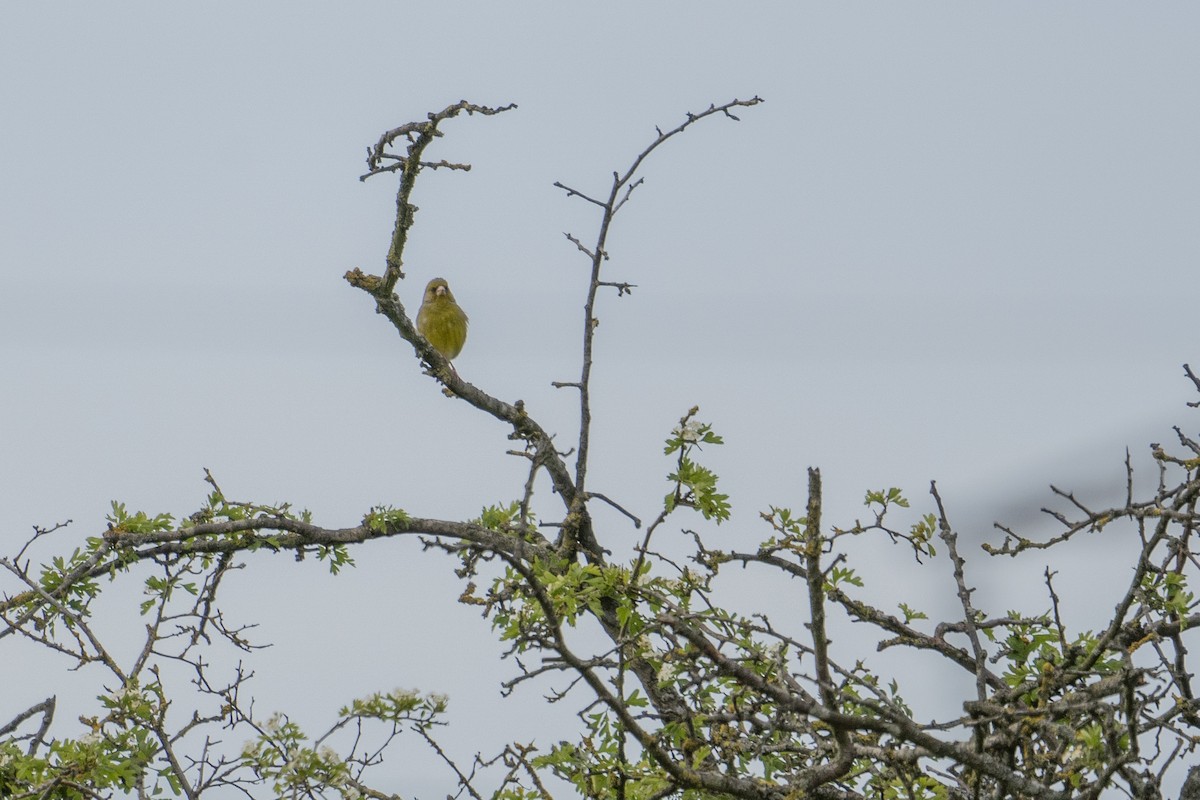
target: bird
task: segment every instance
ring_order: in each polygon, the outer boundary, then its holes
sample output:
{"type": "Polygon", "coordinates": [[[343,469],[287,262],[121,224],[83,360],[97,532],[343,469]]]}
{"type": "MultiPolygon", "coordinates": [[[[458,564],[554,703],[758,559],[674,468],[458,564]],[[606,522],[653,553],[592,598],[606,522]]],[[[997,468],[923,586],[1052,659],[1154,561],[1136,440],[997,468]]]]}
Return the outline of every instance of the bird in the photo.
{"type": "Polygon", "coordinates": [[[456,302],[446,280],[442,278],[435,278],[427,284],[422,302],[416,318],[417,329],[439,353],[449,361],[458,356],[462,350],[467,336],[468,317],[456,302]]]}

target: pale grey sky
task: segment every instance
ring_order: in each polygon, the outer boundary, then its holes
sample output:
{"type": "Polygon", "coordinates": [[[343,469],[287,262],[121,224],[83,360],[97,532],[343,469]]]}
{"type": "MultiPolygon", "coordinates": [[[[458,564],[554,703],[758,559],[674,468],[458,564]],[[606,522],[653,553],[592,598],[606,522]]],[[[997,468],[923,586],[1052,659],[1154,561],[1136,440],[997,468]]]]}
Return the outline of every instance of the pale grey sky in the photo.
{"type": "MultiPolygon", "coordinates": [[[[360,184],[365,149],[384,130],[461,99],[520,108],[498,117],[453,120],[432,157],[472,162],[472,173],[425,173],[414,198],[420,208],[399,293],[414,308],[426,279],[443,274],[471,317],[471,336],[457,366],[463,377],[505,400],[524,399],[547,428],[574,439],[574,396],[548,386],[575,377],[585,264],[561,234],[595,235],[591,208],[551,187],[555,180],[595,193],[663,128],[710,104],[758,94],[764,105],[696,128],[655,155],[610,242],[609,278],[638,284],[632,298],[604,298],[597,355],[594,487],[650,518],[666,489],[661,439],[693,403],[728,443],[709,455],[733,499],[736,519],[718,534],[748,545],[767,535],[756,515],[769,504],[802,506],[805,466],[823,468],[830,522],[850,523],[867,488],[902,486],[922,509],[933,478],[970,542],[982,541],[995,517],[1032,524],[1050,481],[1099,495],[1121,485],[1124,447],[1144,465],[1147,442],[1171,440],[1170,424],[1197,427],[1181,362],[1200,367],[1197,302],[1200,201],[1200,7],[1185,2],[789,3],[217,3],[143,4],[6,4],[0,8],[0,474],[3,535],[11,544],[36,525],[75,519],[59,544],[100,531],[109,501],[184,515],[200,503],[206,466],[235,499],[295,502],[328,526],[354,525],[372,504],[389,503],[421,515],[465,518],[519,494],[523,474],[499,425],[442,396],[364,295],[340,279],[350,267],[380,272],[392,226],[395,183],[384,177],[360,184]]],[[[445,560],[393,540],[359,553],[360,568],[331,581],[317,564],[258,558],[230,589],[276,647],[262,657],[262,707],[289,708],[300,691],[313,729],[351,696],[398,685],[447,692],[464,737],[508,670],[483,623],[453,602],[461,588],[445,560]]],[[[1034,589],[982,575],[985,607],[1044,606],[1034,589]]],[[[395,790],[441,793],[449,776],[433,767],[395,790]]],[[[634,537],[618,516],[597,511],[615,548],[634,537]]],[[[877,566],[898,570],[888,550],[877,566]]]]}

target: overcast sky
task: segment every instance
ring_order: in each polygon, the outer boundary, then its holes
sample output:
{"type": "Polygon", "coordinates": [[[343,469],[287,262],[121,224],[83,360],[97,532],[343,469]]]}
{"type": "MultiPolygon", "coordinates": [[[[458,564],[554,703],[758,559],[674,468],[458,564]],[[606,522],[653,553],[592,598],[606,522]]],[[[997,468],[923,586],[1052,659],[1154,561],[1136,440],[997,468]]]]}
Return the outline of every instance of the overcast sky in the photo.
{"type": "MultiPolygon", "coordinates": [[[[472,324],[458,368],[463,377],[504,400],[521,399],[564,443],[575,439],[575,396],[548,383],[576,378],[586,264],[562,234],[595,237],[593,209],[551,186],[557,180],[598,195],[655,133],[714,103],[760,95],[763,105],[697,127],[655,155],[612,234],[607,278],[638,284],[631,298],[605,297],[598,313],[593,487],[649,518],[666,490],[662,438],[693,403],[728,443],[706,454],[732,496],[736,517],[718,535],[748,547],[767,535],[756,515],[769,504],[802,506],[805,467],[823,468],[829,522],[852,523],[866,488],[901,486],[924,511],[933,478],[975,554],[994,519],[1031,526],[1052,482],[1100,499],[1122,488],[1125,447],[1143,467],[1149,441],[1172,441],[1171,424],[1198,429],[1181,363],[1200,367],[1197,254],[1200,249],[1200,6],[1186,2],[790,3],[216,3],[146,4],[4,4],[0,9],[0,514],[7,555],[34,525],[75,520],[57,539],[62,551],[103,529],[109,501],[185,516],[202,502],[206,466],[233,499],[294,502],[329,527],[355,525],[370,506],[386,502],[422,516],[464,519],[519,494],[523,475],[501,425],[440,394],[366,296],[341,280],[347,268],[381,272],[393,222],[395,182],[385,176],[360,184],[366,149],[383,131],[459,100],[520,107],[499,117],[454,119],[428,155],[474,164],[471,173],[424,173],[400,296],[414,310],[428,278],[446,276],[472,324]]],[[[320,695],[301,711],[314,730],[350,697],[396,686],[449,692],[467,756],[486,744],[471,740],[472,710],[494,699],[503,676],[486,624],[453,601],[461,589],[448,561],[394,539],[359,551],[360,568],[330,582],[319,565],[257,556],[228,596],[276,647],[261,658],[262,708],[292,708],[298,690],[320,695]]],[[[986,609],[1044,609],[1035,589],[980,571],[986,609]]],[[[444,771],[411,767],[398,790],[433,796],[448,788],[444,771]]],[[[0,719],[51,692],[43,671],[25,696],[0,701],[0,719]]],[[[620,516],[596,511],[614,550],[635,538],[620,516]]],[[[882,545],[873,566],[891,570],[904,555],[882,545]]],[[[1099,554],[1083,549],[1073,566],[1086,577],[1099,554]]],[[[1091,598],[1102,614],[1116,599],[1091,598]]]]}

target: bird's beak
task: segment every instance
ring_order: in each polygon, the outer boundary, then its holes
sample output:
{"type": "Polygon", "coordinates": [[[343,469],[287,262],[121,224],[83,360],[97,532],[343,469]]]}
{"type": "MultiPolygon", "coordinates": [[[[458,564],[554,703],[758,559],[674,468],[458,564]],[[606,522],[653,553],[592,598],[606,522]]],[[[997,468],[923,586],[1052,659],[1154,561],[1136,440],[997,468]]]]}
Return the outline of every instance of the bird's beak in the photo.
{"type": "Polygon", "coordinates": [[[440,296],[438,297],[445,295],[447,291],[447,287],[443,286],[438,286],[435,290],[435,295],[440,296]]]}

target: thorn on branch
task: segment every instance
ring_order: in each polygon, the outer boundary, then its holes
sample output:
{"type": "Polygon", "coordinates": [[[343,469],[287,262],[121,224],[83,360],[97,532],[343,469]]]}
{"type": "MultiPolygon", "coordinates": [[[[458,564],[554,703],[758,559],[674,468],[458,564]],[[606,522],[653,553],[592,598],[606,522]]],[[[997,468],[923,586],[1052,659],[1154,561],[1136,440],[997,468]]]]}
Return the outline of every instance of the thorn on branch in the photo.
{"type": "Polygon", "coordinates": [[[553,184],[554,187],[559,188],[565,191],[569,197],[575,196],[585,200],[606,209],[606,204],[564,184],[556,180],[553,184]]]}
{"type": "Polygon", "coordinates": [[[615,215],[625,204],[630,198],[633,191],[644,183],[645,179],[644,177],[639,177],[638,179],[626,187],[625,193],[623,197],[614,207],[612,211],[612,215],[615,215]]]}
{"type": "MultiPolygon", "coordinates": [[[[585,246],[583,244],[580,240],[568,232],[564,232],[564,236],[591,260],[595,260],[595,254],[585,246]]],[[[607,254],[602,252],[602,257],[607,260],[607,254]]]]}
{"type": "Polygon", "coordinates": [[[617,288],[619,297],[628,294],[632,295],[632,289],[637,287],[637,285],[623,282],[619,282],[599,281],[597,285],[617,288]]]}

